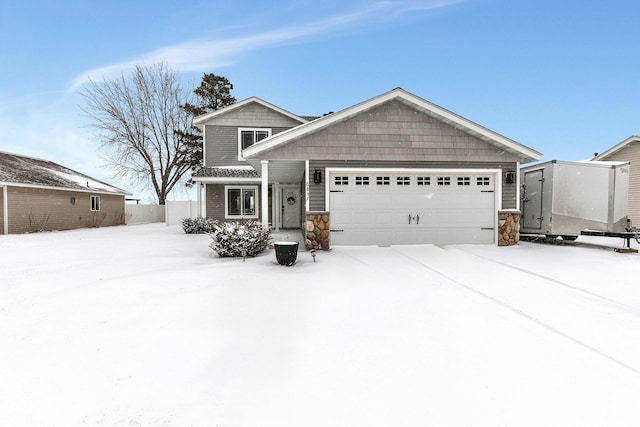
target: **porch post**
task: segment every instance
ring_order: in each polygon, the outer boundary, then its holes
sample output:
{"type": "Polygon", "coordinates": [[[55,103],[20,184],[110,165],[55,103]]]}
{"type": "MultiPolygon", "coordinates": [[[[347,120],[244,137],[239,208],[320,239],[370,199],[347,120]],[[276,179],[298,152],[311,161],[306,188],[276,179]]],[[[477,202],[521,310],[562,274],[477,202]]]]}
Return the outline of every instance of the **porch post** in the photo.
{"type": "Polygon", "coordinates": [[[201,182],[197,182],[196,184],[197,198],[197,208],[198,212],[197,217],[202,217],[202,211],[203,213],[202,204],[202,193],[201,195],[202,190],[202,186],[201,182]]]}
{"type": "Polygon", "coordinates": [[[263,228],[268,228],[269,226],[268,198],[268,168],[269,160],[261,160],[261,215],[263,228]]]}
{"type": "Polygon", "coordinates": [[[276,231],[280,231],[279,226],[281,222],[281,208],[282,204],[280,187],[279,183],[274,183],[272,186],[272,207],[273,205],[272,214],[272,228],[276,231]]]}

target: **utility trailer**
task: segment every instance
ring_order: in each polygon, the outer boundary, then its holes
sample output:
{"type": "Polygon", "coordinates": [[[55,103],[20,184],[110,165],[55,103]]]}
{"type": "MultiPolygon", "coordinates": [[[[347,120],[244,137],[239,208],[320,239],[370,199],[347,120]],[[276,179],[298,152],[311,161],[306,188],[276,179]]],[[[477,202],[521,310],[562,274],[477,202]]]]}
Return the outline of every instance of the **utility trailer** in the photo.
{"type": "Polygon", "coordinates": [[[595,233],[605,236],[609,235],[618,237],[622,233],[628,233],[630,229],[627,212],[629,185],[629,162],[611,162],[597,161],[571,162],[556,160],[521,168],[521,208],[522,212],[520,233],[543,235],[550,237],[562,236],[563,240],[575,240],[580,234],[595,233]]]}

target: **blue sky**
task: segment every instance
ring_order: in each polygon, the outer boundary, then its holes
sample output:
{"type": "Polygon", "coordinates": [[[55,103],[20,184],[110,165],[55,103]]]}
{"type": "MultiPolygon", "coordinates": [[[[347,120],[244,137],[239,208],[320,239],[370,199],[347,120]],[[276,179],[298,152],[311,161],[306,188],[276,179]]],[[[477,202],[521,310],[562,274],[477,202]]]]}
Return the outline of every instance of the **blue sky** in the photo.
{"type": "Polygon", "coordinates": [[[197,86],[204,71],[228,77],[234,85],[234,94],[239,100],[255,95],[299,115],[316,115],[339,110],[392,89],[400,87],[543,153],[543,160],[576,160],[588,158],[640,132],[640,33],[637,29],[640,1],[543,0],[533,1],[494,0],[320,1],[153,1],[0,1],[0,150],[49,159],[130,190],[133,186],[110,178],[81,110],[77,91],[88,78],[99,80],[127,73],[135,63],[163,61],[181,74],[187,87],[197,86]]]}

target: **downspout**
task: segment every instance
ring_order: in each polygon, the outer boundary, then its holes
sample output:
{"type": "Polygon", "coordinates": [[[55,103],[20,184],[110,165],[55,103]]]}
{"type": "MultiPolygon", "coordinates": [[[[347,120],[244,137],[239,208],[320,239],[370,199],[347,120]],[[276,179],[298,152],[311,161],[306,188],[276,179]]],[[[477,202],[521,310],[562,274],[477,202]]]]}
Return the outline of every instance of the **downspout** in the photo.
{"type": "Polygon", "coordinates": [[[7,235],[9,233],[8,220],[8,189],[7,185],[3,185],[2,187],[3,191],[3,234],[7,235]]]}
{"type": "Polygon", "coordinates": [[[305,214],[305,219],[306,217],[306,212],[309,212],[310,202],[310,193],[309,195],[310,190],[309,167],[309,159],[305,160],[305,214]]]}
{"type": "Polygon", "coordinates": [[[198,211],[197,217],[199,218],[203,216],[202,195],[202,186],[201,182],[198,181],[196,184],[197,200],[197,213],[198,211]]]}
{"type": "Polygon", "coordinates": [[[521,197],[522,191],[520,185],[521,185],[520,178],[520,162],[516,162],[516,209],[521,212],[521,197]]]}

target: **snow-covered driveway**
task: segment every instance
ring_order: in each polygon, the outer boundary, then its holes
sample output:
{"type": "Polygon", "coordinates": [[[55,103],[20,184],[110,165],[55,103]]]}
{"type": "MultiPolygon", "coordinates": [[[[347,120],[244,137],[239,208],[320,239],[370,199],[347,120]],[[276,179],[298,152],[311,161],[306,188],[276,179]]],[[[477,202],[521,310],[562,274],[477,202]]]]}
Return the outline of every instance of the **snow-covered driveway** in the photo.
{"type": "Polygon", "coordinates": [[[524,242],[512,249],[481,245],[372,247],[341,247],[318,254],[316,263],[303,251],[294,267],[277,266],[273,250],[253,259],[220,259],[210,254],[208,236],[183,235],[180,228],[150,225],[0,237],[0,424],[14,426],[392,426],[631,426],[640,425],[640,282],[640,258],[594,247],[546,246],[524,242]]]}

